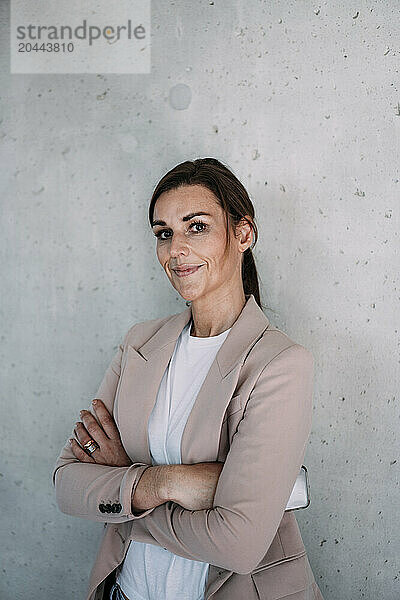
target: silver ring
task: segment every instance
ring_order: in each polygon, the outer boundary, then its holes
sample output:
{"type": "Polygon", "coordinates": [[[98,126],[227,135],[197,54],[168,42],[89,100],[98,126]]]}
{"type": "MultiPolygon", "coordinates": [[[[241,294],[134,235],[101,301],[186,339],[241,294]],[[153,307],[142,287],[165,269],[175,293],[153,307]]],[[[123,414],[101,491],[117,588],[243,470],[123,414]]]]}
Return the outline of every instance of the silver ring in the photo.
{"type": "Polygon", "coordinates": [[[92,455],[95,451],[95,450],[99,449],[99,446],[95,440],[91,439],[88,442],[83,445],[84,448],[86,452],[90,455],[92,455]]]}

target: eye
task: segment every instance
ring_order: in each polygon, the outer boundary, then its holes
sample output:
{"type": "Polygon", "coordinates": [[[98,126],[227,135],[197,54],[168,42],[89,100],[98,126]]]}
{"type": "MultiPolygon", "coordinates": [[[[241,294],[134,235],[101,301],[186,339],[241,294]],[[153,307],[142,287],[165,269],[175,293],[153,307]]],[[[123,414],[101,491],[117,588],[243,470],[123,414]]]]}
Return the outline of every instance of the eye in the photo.
{"type": "Polygon", "coordinates": [[[161,240],[165,240],[166,238],[161,237],[163,233],[167,232],[168,234],[168,230],[160,230],[155,233],[154,232],[155,237],[161,239],[161,240]]]}
{"type": "MultiPolygon", "coordinates": [[[[193,229],[194,233],[196,234],[204,232],[207,228],[207,224],[199,220],[190,223],[189,228],[190,230],[194,227],[202,226],[200,230],[197,230],[193,229]]],[[[165,237],[161,236],[165,233],[169,234],[171,230],[165,229],[163,229],[158,231],[153,235],[159,239],[164,241],[164,240],[169,239],[167,238],[171,236],[165,237]]]]}
{"type": "Polygon", "coordinates": [[[194,221],[190,224],[190,228],[193,228],[191,227],[200,225],[203,227],[199,232],[197,229],[196,233],[200,233],[204,231],[207,227],[207,225],[203,222],[199,220],[198,221],[194,221]]]}

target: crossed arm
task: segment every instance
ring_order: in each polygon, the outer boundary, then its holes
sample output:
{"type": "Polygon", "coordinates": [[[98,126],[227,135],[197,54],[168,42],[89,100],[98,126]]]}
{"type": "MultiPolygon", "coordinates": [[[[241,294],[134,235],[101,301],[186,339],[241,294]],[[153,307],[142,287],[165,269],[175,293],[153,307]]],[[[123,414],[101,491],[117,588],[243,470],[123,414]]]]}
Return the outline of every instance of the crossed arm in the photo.
{"type": "MultiPolygon", "coordinates": [[[[132,536],[139,541],[146,541],[163,547],[178,555],[219,566],[240,573],[250,573],[264,555],[274,538],[303,460],[311,427],[313,374],[313,358],[310,352],[297,343],[282,351],[264,367],[248,399],[243,417],[233,438],[229,452],[218,476],[211,506],[199,509],[184,508],[179,502],[179,495],[190,489],[198,481],[200,489],[206,478],[199,465],[171,465],[158,472],[149,465],[138,463],[122,466],[110,466],[106,464],[90,464],[83,455],[76,456],[68,443],[57,461],[54,473],[57,500],[61,509],[68,514],[106,522],[121,522],[133,520],[132,536]],[[123,510],[118,514],[100,514],[97,503],[118,498],[123,510]],[[185,477],[191,468],[198,468],[198,477],[185,477]],[[135,514],[136,509],[145,509],[139,514],[135,514]]],[[[96,395],[111,415],[113,402],[118,381],[123,347],[120,346],[96,395]]],[[[88,428],[92,428],[87,415],[82,417],[88,428]]],[[[199,463],[207,466],[220,463],[199,463]]]]}
{"type": "MultiPolygon", "coordinates": [[[[138,512],[150,509],[170,500],[178,503],[186,509],[195,510],[211,508],[217,482],[223,463],[200,463],[192,465],[179,464],[150,466],[143,471],[131,499],[131,509],[134,514],[138,512]]],[[[115,467],[128,467],[133,464],[123,447],[118,429],[112,416],[101,399],[93,399],[92,406],[96,417],[88,410],[79,411],[82,421],[77,422],[74,429],[75,437],[68,439],[75,457],[79,462],[97,464],[115,467]],[[97,443],[98,448],[91,454],[84,450],[84,446],[92,439],[97,443]]]]}
{"type": "Polygon", "coordinates": [[[81,410],[81,420],[75,424],[73,435],[64,446],[56,462],[53,472],[53,482],[55,486],[57,503],[61,511],[71,515],[104,522],[121,522],[142,517],[150,512],[157,506],[169,500],[177,502],[187,509],[195,510],[212,506],[212,501],[218,477],[223,465],[219,463],[201,463],[193,465],[165,465],[153,466],[140,462],[133,463],[122,445],[119,432],[112,417],[114,401],[120,375],[123,348],[131,328],[111,361],[89,410],[81,410]],[[99,504],[112,505],[118,502],[123,510],[117,513],[100,513],[99,504]],[[90,439],[94,439],[100,446],[90,457],[82,447],[90,439]]]}

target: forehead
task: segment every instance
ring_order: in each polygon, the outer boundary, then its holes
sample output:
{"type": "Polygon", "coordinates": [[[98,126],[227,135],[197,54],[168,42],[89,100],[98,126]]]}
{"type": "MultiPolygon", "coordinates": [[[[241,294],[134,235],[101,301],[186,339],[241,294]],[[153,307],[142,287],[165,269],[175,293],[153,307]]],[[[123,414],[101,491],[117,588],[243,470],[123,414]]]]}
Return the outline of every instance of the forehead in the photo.
{"type": "Polygon", "coordinates": [[[184,186],[162,193],[157,200],[155,204],[153,218],[155,220],[170,216],[176,216],[180,218],[191,212],[198,210],[203,210],[211,214],[216,215],[222,212],[215,196],[209,189],[199,185],[193,185],[191,186],[184,186]]]}

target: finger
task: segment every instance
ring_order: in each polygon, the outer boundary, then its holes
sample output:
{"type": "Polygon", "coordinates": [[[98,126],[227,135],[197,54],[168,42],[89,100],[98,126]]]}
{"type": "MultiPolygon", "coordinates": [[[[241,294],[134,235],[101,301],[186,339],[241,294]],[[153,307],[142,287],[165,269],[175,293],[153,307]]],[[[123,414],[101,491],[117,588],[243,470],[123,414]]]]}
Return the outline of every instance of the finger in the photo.
{"type": "Polygon", "coordinates": [[[81,447],[77,442],[75,439],[71,438],[69,441],[71,448],[72,451],[74,455],[79,461],[83,462],[87,462],[94,463],[94,459],[87,455],[87,454],[81,447]]]}
{"type": "Polygon", "coordinates": [[[102,427],[97,421],[91,412],[83,409],[80,413],[82,421],[85,427],[90,439],[94,439],[100,446],[104,445],[108,439],[106,434],[102,427]]]}
{"type": "Polygon", "coordinates": [[[77,440],[79,444],[83,447],[91,438],[89,434],[84,426],[82,422],[77,422],[75,423],[74,432],[77,440]]]}
{"type": "Polygon", "coordinates": [[[101,452],[99,444],[94,440],[98,447],[92,453],[88,453],[85,448],[85,446],[89,441],[93,441],[93,437],[91,437],[84,426],[81,422],[77,422],[75,425],[74,431],[78,445],[80,446],[87,456],[90,456],[96,463],[99,458],[99,455],[101,452]],[[93,456],[94,452],[97,452],[96,456],[93,456]]]}
{"type": "Polygon", "coordinates": [[[94,399],[92,402],[96,415],[98,418],[100,423],[108,437],[113,440],[119,439],[120,436],[119,431],[115,423],[113,416],[109,412],[103,402],[99,399],[94,399]]]}
{"type": "MultiPolygon", "coordinates": [[[[97,462],[95,458],[99,459],[100,447],[98,443],[98,447],[92,454],[88,454],[85,449],[84,446],[86,443],[93,439],[88,433],[84,426],[81,422],[77,422],[75,426],[74,430],[76,438],[78,442],[87,456],[91,456],[91,458],[95,451],[97,456],[93,457],[95,462],[97,462]]],[[[97,443],[96,440],[93,441],[97,443]]]]}

